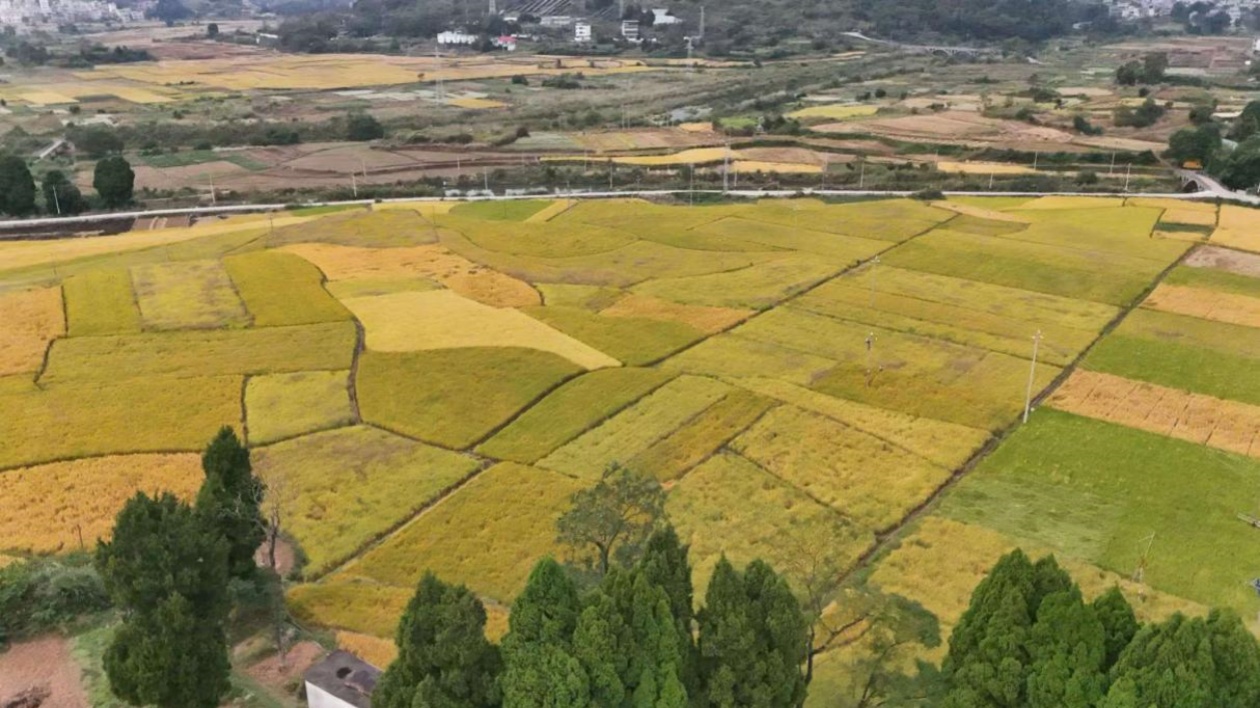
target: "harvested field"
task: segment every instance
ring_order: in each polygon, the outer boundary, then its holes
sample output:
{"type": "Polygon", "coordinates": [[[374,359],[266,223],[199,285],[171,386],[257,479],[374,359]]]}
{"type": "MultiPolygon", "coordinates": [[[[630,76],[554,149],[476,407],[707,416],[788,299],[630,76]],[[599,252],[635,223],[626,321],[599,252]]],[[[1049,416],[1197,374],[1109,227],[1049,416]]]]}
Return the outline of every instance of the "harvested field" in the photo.
{"type": "Polygon", "coordinates": [[[305,572],[308,577],[318,577],[434,500],[439,494],[475,472],[480,464],[473,458],[422,444],[373,428],[360,426],[314,434],[255,450],[255,466],[271,493],[280,495],[287,531],[297,540],[310,560],[305,572]]]}
{"type": "Polygon", "coordinates": [[[950,471],[877,438],[823,416],[791,406],[782,406],[773,410],[732,443],[731,447],[772,474],[837,510],[860,530],[877,531],[889,528],[948,479],[950,471]]]}
{"type": "Polygon", "coordinates": [[[1015,164],[1003,163],[939,161],[934,164],[939,171],[950,173],[989,175],[1015,175],[1038,174],[1038,171],[1030,167],[1015,164]]]}
{"type": "Polygon", "coordinates": [[[1208,289],[1161,283],[1143,303],[1143,307],[1221,322],[1260,328],[1260,298],[1208,289]]]}
{"type": "Polygon", "coordinates": [[[525,347],[559,355],[586,369],[620,366],[620,361],[519,311],[489,307],[446,290],[427,292],[407,292],[373,297],[348,299],[346,303],[366,329],[368,349],[382,352],[399,352],[470,347],[525,347]]]}
{"type": "Polygon", "coordinates": [[[615,302],[599,311],[602,316],[613,317],[639,318],[682,323],[707,334],[712,334],[728,328],[742,321],[752,314],[752,311],[728,308],[687,305],[649,296],[632,293],[619,298],[615,302]]]}
{"type": "Polygon", "coordinates": [[[431,443],[451,448],[464,449],[476,443],[555,386],[580,372],[581,368],[556,355],[532,349],[509,347],[485,347],[404,353],[366,352],[361,359],[357,387],[362,415],[366,421],[431,443]]]}
{"type": "Polygon", "coordinates": [[[356,336],[353,323],[344,322],[312,325],[236,330],[192,331],[119,336],[58,339],[51,348],[41,383],[60,384],[69,382],[112,381],[121,377],[175,377],[261,374],[303,371],[349,369],[356,336]]]}
{"type": "Polygon", "coordinates": [[[536,286],[543,297],[546,306],[574,307],[596,312],[610,306],[623,296],[623,291],[617,288],[592,285],[557,283],[540,283],[536,286]]]}
{"type": "Polygon", "coordinates": [[[752,160],[737,160],[731,163],[732,172],[743,174],[768,173],[817,174],[824,172],[824,166],[812,163],[774,162],[752,160]]]}
{"type": "Polygon", "coordinates": [[[566,134],[566,136],[577,144],[578,149],[589,150],[597,153],[674,148],[721,144],[721,138],[712,132],[706,133],[675,129],[629,129],[631,130],[599,131],[566,134]]]}
{"type": "Polygon", "coordinates": [[[247,325],[249,317],[223,264],[218,261],[191,261],[136,266],[131,269],[132,281],[145,328],[156,330],[187,329],[204,329],[247,325]]]}
{"type": "Polygon", "coordinates": [[[138,492],[154,495],[159,492],[171,492],[186,500],[193,499],[203,479],[199,456],[195,454],[138,454],[88,458],[8,470],[0,474],[0,551],[42,554],[94,549],[96,539],[109,539],[116,516],[126,502],[138,492]]]}
{"type": "Polygon", "coordinates": [[[1260,252],[1260,210],[1228,204],[1224,204],[1220,207],[1218,224],[1210,239],[1211,243],[1250,252],[1260,252]]]}
{"type": "Polygon", "coordinates": [[[554,528],[556,518],[568,507],[570,497],[582,484],[558,473],[504,462],[484,472],[346,568],[337,577],[360,577],[411,588],[426,570],[431,570],[449,582],[465,584],[478,593],[504,603],[519,594],[532,567],[542,555],[559,555],[554,528]]]}
{"type": "Polygon", "coordinates": [[[65,279],[63,287],[68,324],[69,336],[93,336],[137,333],[141,331],[142,321],[132,288],[129,270],[118,268],[93,270],[65,279]]]}
{"type": "Polygon", "coordinates": [[[295,255],[273,251],[260,251],[225,259],[224,265],[251,316],[253,325],[258,327],[312,324],[350,319],[350,313],[322,287],[323,276],[315,266],[295,255]]]}
{"type": "MultiPolygon", "coordinates": [[[[655,319],[627,317],[608,317],[578,308],[552,306],[528,308],[526,312],[532,317],[579,341],[592,346],[604,354],[631,366],[651,364],[691,344],[705,336],[702,331],[681,322],[655,319]]],[[[605,363],[601,366],[616,365],[605,363]]]]}
{"type": "Polygon", "coordinates": [[[1173,269],[1160,284],[1179,286],[1216,293],[1231,294],[1255,298],[1260,297],[1260,277],[1253,277],[1215,268],[1186,266],[1173,269]]]}
{"type": "Polygon", "coordinates": [[[616,415],[540,460],[538,466],[592,482],[600,476],[608,465],[614,462],[626,463],[701,414],[732,391],[731,386],[706,378],[683,376],[672,381],[616,415]]]}
{"type": "Polygon", "coordinates": [[[1061,410],[1157,433],[1253,457],[1260,457],[1260,444],[1253,444],[1260,429],[1260,407],[1110,375],[1080,370],[1074,372],[1067,382],[1048,400],[1048,404],[1061,410]]]}
{"type": "Polygon", "coordinates": [[[721,452],[694,469],[673,488],[667,503],[667,511],[683,542],[690,544],[693,581],[699,595],[703,593],[713,569],[722,553],[738,566],[760,557],[791,577],[802,543],[807,539],[844,539],[848,543],[833,550],[837,557],[846,561],[856,558],[870,541],[869,537],[851,530],[841,516],[791,485],[767,473],[751,462],[733,453],[721,452]]]}
{"type": "Polygon", "coordinates": [[[301,372],[253,376],[247,382],[245,400],[248,441],[250,445],[259,445],[307,433],[351,424],[355,420],[348,393],[349,371],[334,371],[301,372]]]}
{"type": "Polygon", "coordinates": [[[461,295],[493,307],[519,307],[540,304],[541,300],[537,292],[527,283],[477,264],[438,246],[420,246],[412,248],[362,248],[338,245],[303,244],[283,248],[313,262],[332,281],[344,280],[410,278],[430,278],[461,295]]]}
{"type": "Polygon", "coordinates": [[[0,321],[3,325],[0,329],[0,376],[34,372],[40,368],[50,342],[65,333],[61,288],[56,287],[27,290],[0,294],[0,321]]]}
{"type": "Polygon", "coordinates": [[[22,415],[0,417],[0,439],[7,443],[0,447],[0,469],[66,459],[138,452],[199,451],[222,425],[240,425],[242,379],[238,376],[189,378],[157,377],[50,387],[43,389],[0,394],[0,410],[22,411],[22,415]]]}
{"type": "Polygon", "coordinates": [[[828,104],[827,105],[811,106],[790,113],[789,117],[799,119],[822,119],[841,120],[875,115],[879,109],[877,105],[828,104]]]}
{"type": "Polygon", "coordinates": [[[616,368],[591,372],[568,382],[531,407],[502,430],[476,449],[479,453],[496,458],[531,464],[667,382],[671,377],[666,373],[650,369],[616,368]]]}
{"type": "Polygon", "coordinates": [[[1260,255],[1256,255],[1213,246],[1205,246],[1197,249],[1186,258],[1183,265],[1196,268],[1209,268],[1216,269],[1239,275],[1260,278],[1260,255]]]}

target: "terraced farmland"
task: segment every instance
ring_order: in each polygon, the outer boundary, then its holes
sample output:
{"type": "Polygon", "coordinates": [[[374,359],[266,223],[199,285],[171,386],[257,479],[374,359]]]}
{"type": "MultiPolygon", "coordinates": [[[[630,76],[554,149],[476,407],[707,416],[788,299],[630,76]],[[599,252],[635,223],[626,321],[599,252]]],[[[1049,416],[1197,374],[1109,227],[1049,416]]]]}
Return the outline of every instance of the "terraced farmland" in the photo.
{"type": "MultiPolygon", "coordinates": [[[[803,199],[689,207],[625,200],[463,205],[449,209],[417,204],[279,218],[274,232],[244,218],[157,239],[31,243],[0,250],[0,406],[20,414],[0,417],[0,509],[40,518],[0,537],[0,555],[63,550],[73,523],[92,541],[135,489],[191,491],[187,461],[223,423],[242,429],[307,561],[289,599],[303,621],[333,629],[347,645],[378,653],[418,577],[429,568],[499,604],[511,599],[540,555],[560,553],[553,524],[572,496],[615,461],[666,484],[670,517],[690,543],[698,581],[724,552],[738,563],[761,555],[793,571],[794,548],[825,538],[841,567],[875,564],[869,581],[920,600],[949,626],[980,570],[1015,542],[1064,554],[1095,590],[1132,572],[1138,542],[1155,532],[1160,554],[1145,577],[1153,612],[1214,602],[1242,607],[1248,590],[1233,576],[1260,570],[1260,547],[1230,506],[1259,471],[1260,385],[1246,377],[1260,350],[1260,269],[1244,255],[1178,237],[1218,219],[1214,206],[1047,198],[932,203],[904,199],[835,203],[803,199]],[[1058,388],[1026,426],[1017,426],[1030,385],[1033,396],[1058,388]],[[917,568],[935,568],[948,592],[939,597],[912,576],[917,568]],[[975,455],[1015,429],[993,455],[975,455]]],[[[1245,218],[1233,213],[1220,227],[1236,231],[1245,218]]]]}

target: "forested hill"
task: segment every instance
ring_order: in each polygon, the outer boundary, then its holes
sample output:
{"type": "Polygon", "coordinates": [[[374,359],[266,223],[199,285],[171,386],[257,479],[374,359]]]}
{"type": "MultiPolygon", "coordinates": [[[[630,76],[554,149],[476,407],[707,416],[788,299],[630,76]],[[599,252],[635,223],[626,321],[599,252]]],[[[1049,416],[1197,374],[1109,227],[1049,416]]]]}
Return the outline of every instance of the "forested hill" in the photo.
{"type": "MultiPolygon", "coordinates": [[[[844,45],[843,31],[859,30],[890,40],[908,42],[995,42],[1014,39],[1036,42],[1071,33],[1076,23],[1088,23],[1093,29],[1113,32],[1119,29],[1103,5],[1085,0],[624,0],[625,16],[650,19],[649,7],[667,7],[686,24],[650,33],[668,45],[681,45],[683,36],[697,34],[702,5],[706,15],[703,50],[718,55],[809,43],[819,50],[844,45]]],[[[357,0],[334,25],[354,36],[390,35],[400,37],[430,37],[454,27],[491,33],[516,30],[497,16],[487,15],[487,0],[357,0]]],[[[598,36],[615,37],[619,0],[569,0],[545,3],[549,12],[606,20],[595,29],[598,36]]],[[[294,13],[327,8],[327,0],[272,0],[273,9],[294,13]]],[[[497,9],[522,11],[527,19],[539,0],[498,0],[497,9]]],[[[519,29],[530,32],[528,23],[519,29]]],[[[312,22],[309,17],[296,24],[312,22]]]]}

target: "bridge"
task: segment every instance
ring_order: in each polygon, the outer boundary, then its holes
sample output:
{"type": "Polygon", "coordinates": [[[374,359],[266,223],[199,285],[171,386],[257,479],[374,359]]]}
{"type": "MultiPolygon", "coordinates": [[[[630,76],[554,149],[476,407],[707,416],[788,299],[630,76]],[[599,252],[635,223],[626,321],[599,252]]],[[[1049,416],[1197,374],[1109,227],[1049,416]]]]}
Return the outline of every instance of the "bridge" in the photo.
{"type": "Polygon", "coordinates": [[[870,37],[858,31],[842,32],[842,35],[868,42],[893,48],[910,53],[921,54],[928,54],[945,57],[954,57],[961,56],[972,57],[991,56],[1000,54],[1000,50],[990,48],[938,45],[922,45],[906,44],[870,37]]]}

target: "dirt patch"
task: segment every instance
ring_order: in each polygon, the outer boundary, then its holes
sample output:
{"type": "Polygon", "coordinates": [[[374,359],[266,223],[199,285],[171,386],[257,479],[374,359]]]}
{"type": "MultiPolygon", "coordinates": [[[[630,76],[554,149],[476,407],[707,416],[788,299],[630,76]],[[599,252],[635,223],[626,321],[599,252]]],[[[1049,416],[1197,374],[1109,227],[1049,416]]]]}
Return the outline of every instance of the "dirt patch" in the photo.
{"type": "Polygon", "coordinates": [[[263,685],[282,695],[289,695],[291,686],[300,680],[305,671],[322,658],[326,652],[320,645],[312,641],[302,641],[291,647],[282,660],[279,654],[272,655],[244,669],[244,673],[263,685]]]}
{"type": "Polygon", "coordinates": [[[5,703],[28,691],[47,692],[47,697],[39,704],[41,708],[90,708],[81,684],[79,667],[71,658],[69,640],[61,636],[49,635],[32,640],[15,644],[0,655],[0,705],[5,703]]]}
{"type": "MultiPolygon", "coordinates": [[[[276,566],[275,570],[280,577],[287,577],[294,567],[296,562],[296,552],[292,544],[282,538],[277,539],[275,552],[276,566]]],[[[255,554],[255,562],[259,567],[270,568],[270,562],[268,544],[265,540],[255,554]]]]}
{"type": "Polygon", "coordinates": [[[1210,246],[1205,246],[1192,253],[1186,260],[1184,264],[1191,267],[1206,268],[1214,268],[1241,275],[1260,277],[1260,255],[1247,253],[1210,246]]]}
{"type": "Polygon", "coordinates": [[[1260,299],[1236,294],[1198,288],[1165,284],[1160,284],[1142,306],[1162,311],[1191,316],[1214,321],[1253,327],[1260,326],[1260,299]]]}

